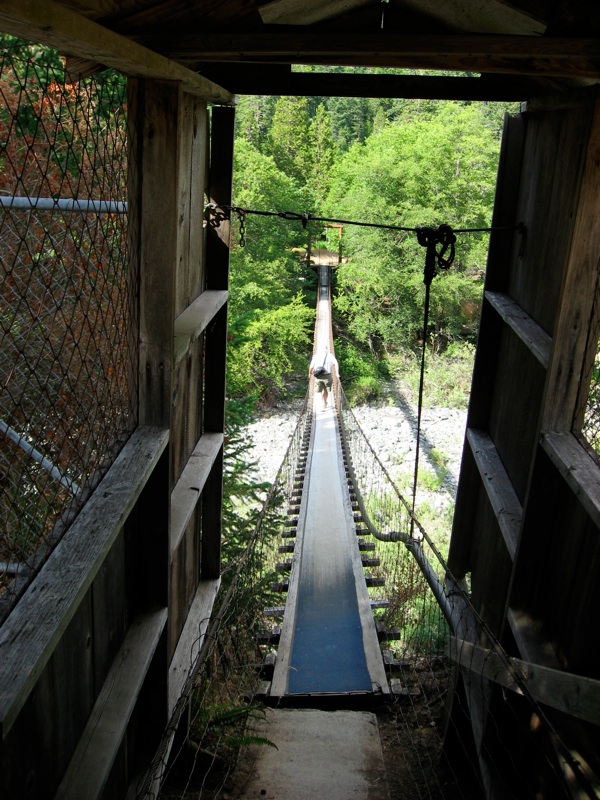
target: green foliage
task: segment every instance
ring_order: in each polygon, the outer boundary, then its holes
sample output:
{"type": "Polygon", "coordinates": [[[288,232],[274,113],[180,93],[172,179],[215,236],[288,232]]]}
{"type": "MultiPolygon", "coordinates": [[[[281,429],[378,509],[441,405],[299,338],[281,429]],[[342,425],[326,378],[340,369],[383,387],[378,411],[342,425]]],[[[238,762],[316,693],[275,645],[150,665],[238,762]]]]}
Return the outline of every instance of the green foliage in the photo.
{"type": "Polygon", "coordinates": [[[3,55],[10,56],[15,56],[23,62],[30,61],[38,67],[42,67],[49,68],[48,77],[49,81],[59,80],[64,77],[63,61],[58,52],[54,49],[7,34],[0,33],[0,51],[3,55]]]}
{"type": "Polygon", "coordinates": [[[597,353],[592,370],[592,374],[584,418],[582,432],[588,442],[594,449],[597,454],[600,454],[600,358],[597,353]]]}
{"type": "MultiPolygon", "coordinates": [[[[246,220],[246,246],[238,246],[239,222],[234,220],[230,278],[230,317],[228,371],[228,392],[233,397],[252,396],[256,399],[268,399],[276,391],[283,391],[290,377],[298,373],[304,374],[310,347],[310,330],[314,322],[314,307],[311,296],[310,306],[306,304],[302,290],[305,274],[303,255],[306,249],[307,235],[302,227],[276,217],[249,215],[246,220]]],[[[252,209],[271,211],[304,209],[308,204],[307,191],[277,167],[273,158],[262,154],[243,139],[236,143],[235,179],[234,188],[236,205],[252,209]]]]}
{"type": "Polygon", "coordinates": [[[320,104],[317,109],[314,117],[311,121],[309,127],[309,145],[310,149],[308,169],[309,181],[314,197],[320,202],[325,198],[329,190],[331,181],[331,173],[334,161],[335,151],[333,139],[331,119],[325,109],[324,105],[320,104]]]}
{"type": "Polygon", "coordinates": [[[242,96],[236,109],[236,130],[237,142],[246,140],[253,148],[262,152],[267,139],[273,116],[276,98],[272,96],[242,96]]]}
{"type": "Polygon", "coordinates": [[[381,392],[381,381],[388,376],[387,366],[385,362],[374,360],[371,353],[366,350],[362,350],[354,343],[347,341],[341,341],[336,350],[341,375],[347,397],[352,405],[367,403],[378,398],[381,392]]]}
{"type": "Polygon", "coordinates": [[[427,469],[421,469],[419,475],[419,486],[430,492],[436,492],[440,490],[443,484],[444,476],[441,470],[436,470],[432,471],[427,469]]]}
{"type": "MultiPolygon", "coordinates": [[[[410,228],[448,224],[456,228],[479,228],[489,226],[494,193],[498,143],[488,128],[478,105],[467,106],[440,102],[428,113],[408,120],[400,119],[376,132],[361,145],[355,145],[336,163],[326,207],[327,215],[410,228]]],[[[385,348],[413,347],[422,336],[424,252],[413,233],[346,226],[345,241],[351,259],[339,269],[336,309],[345,321],[351,334],[375,350],[384,343],[385,348]]],[[[435,278],[431,294],[431,339],[439,349],[455,339],[475,339],[487,245],[487,235],[459,235],[456,263],[452,271],[435,278]]]]}
{"type": "MultiPolygon", "coordinates": [[[[322,216],[412,228],[450,223],[454,228],[485,228],[490,224],[500,135],[506,105],[393,99],[263,97],[243,98],[239,108],[234,197],[237,205],[260,210],[310,212],[322,216]]],[[[334,311],[336,326],[354,345],[356,352],[337,350],[347,390],[355,401],[367,401],[379,395],[381,376],[373,367],[406,350],[418,352],[423,339],[424,270],[425,252],[412,231],[389,231],[346,225],[343,234],[345,262],[337,272],[334,311]]],[[[298,322],[296,300],[314,308],[313,274],[306,271],[303,256],[307,239],[301,225],[277,218],[248,216],[246,220],[246,248],[236,247],[237,224],[234,219],[230,312],[232,322],[230,391],[261,396],[282,386],[283,376],[294,373],[289,359],[284,359],[284,370],[272,370],[265,362],[276,355],[273,311],[279,307],[288,319],[284,334],[290,347],[305,348],[305,328],[293,344],[291,325],[298,322]],[[257,359],[261,378],[252,377],[257,359]]],[[[454,268],[435,277],[431,289],[430,319],[427,333],[429,386],[439,379],[440,387],[427,402],[464,405],[470,382],[469,346],[476,338],[489,234],[458,234],[454,268]]],[[[343,67],[296,67],[306,72],[345,72],[343,67]]],[[[303,359],[293,359],[299,369],[303,359]]],[[[388,69],[368,70],[387,74],[388,69]]]]}
{"type": "MultiPolygon", "coordinates": [[[[425,501],[417,504],[416,510],[416,515],[422,525],[428,534],[443,558],[447,559],[454,512],[454,505],[449,503],[440,513],[439,507],[435,506],[429,502],[425,501]]],[[[418,485],[422,487],[420,480],[418,485]]]]}
{"type": "Polygon", "coordinates": [[[228,364],[228,389],[235,395],[241,393],[254,393],[259,396],[264,396],[275,389],[284,390],[287,381],[293,373],[305,371],[311,343],[311,330],[314,323],[314,311],[306,306],[298,294],[289,304],[248,315],[244,333],[244,339],[237,348],[230,348],[230,356],[228,364]]]}
{"type": "Polygon", "coordinates": [[[312,170],[312,165],[310,121],[307,98],[285,96],[278,99],[275,106],[271,127],[268,134],[268,151],[273,157],[278,168],[287,175],[297,180],[299,184],[306,183],[312,170]]]}
{"type": "Polygon", "coordinates": [[[351,404],[366,404],[377,399],[381,392],[380,384],[375,378],[368,376],[360,376],[352,383],[347,394],[351,404]]]}
{"type": "MultiPolygon", "coordinates": [[[[427,351],[423,402],[426,407],[440,406],[448,408],[466,409],[470,393],[475,347],[471,342],[454,341],[450,344],[444,352],[427,351]]],[[[416,355],[414,358],[406,357],[402,359],[402,366],[397,368],[398,376],[413,398],[417,398],[420,375],[420,356],[416,355]]]]}
{"type": "Polygon", "coordinates": [[[402,630],[403,638],[409,645],[409,652],[420,654],[446,654],[448,639],[448,627],[440,618],[436,601],[432,594],[425,597],[416,597],[406,615],[406,623],[402,630]]]}

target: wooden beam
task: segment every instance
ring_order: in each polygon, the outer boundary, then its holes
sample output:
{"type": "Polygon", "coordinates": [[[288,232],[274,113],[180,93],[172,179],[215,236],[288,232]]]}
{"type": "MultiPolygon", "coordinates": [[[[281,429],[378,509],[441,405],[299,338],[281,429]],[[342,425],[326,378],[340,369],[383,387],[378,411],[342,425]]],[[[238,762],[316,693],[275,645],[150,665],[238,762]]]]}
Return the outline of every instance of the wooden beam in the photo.
{"type": "Polygon", "coordinates": [[[230,93],[205,78],[166,58],[51,0],[0,0],[0,29],[4,32],[56,48],[59,52],[118,70],[128,76],[178,81],[182,83],[184,91],[215,103],[229,104],[235,101],[230,93]]]}
{"type": "Polygon", "coordinates": [[[227,301],[228,295],[227,291],[208,290],[201,293],[175,320],[174,326],[175,340],[175,360],[179,361],[188,350],[190,346],[200,335],[221,308],[227,301]]]}
{"type": "Polygon", "coordinates": [[[0,633],[0,737],[6,736],[52,655],[64,631],[72,619],[148,480],[168,442],[168,431],[138,427],[106,475],[2,627],[0,633]]]}
{"type": "Polygon", "coordinates": [[[210,60],[238,60],[245,56],[262,56],[270,58],[281,55],[301,58],[305,55],[344,56],[369,52],[382,55],[428,56],[499,57],[518,60],[535,58],[563,60],[571,60],[575,58],[600,59],[600,38],[590,38],[466,34],[424,35],[378,34],[353,34],[345,32],[338,36],[327,33],[309,33],[302,29],[284,32],[204,34],[181,33],[176,35],[166,34],[149,34],[138,38],[145,42],[162,43],[162,49],[169,50],[176,48],[181,56],[211,55],[210,60]]]}
{"type": "Polygon", "coordinates": [[[510,76],[476,77],[395,75],[383,74],[356,74],[290,72],[288,65],[239,64],[201,64],[202,73],[218,81],[236,95],[272,95],[342,97],[471,100],[507,102],[525,100],[540,93],[540,85],[532,80],[510,76]]]}
{"type": "Polygon", "coordinates": [[[595,526],[600,530],[600,483],[598,479],[598,468],[596,463],[572,433],[547,432],[541,432],[541,445],[569,487],[586,511],[595,526]]]}
{"type": "MultiPolygon", "coordinates": [[[[203,426],[203,433],[223,433],[225,424],[225,394],[227,331],[227,304],[224,304],[215,315],[205,334],[205,395],[203,426]]],[[[208,194],[211,203],[226,205],[231,203],[233,172],[233,152],[235,133],[235,114],[233,108],[220,107],[212,110],[211,123],[210,176],[208,194]]],[[[202,500],[202,535],[201,578],[214,579],[220,576],[220,561],[223,491],[223,462],[224,454],[222,446],[207,478],[202,500]]],[[[225,220],[218,228],[207,226],[206,257],[206,289],[216,291],[227,291],[229,279],[229,256],[230,222],[225,220]]]]}
{"type": "Polygon", "coordinates": [[[415,8],[428,19],[429,24],[437,24],[451,29],[459,25],[462,29],[481,33],[487,32],[510,31],[520,34],[542,35],[545,31],[547,12],[545,7],[529,0],[516,2],[504,0],[469,0],[445,0],[441,3],[437,0],[408,0],[404,5],[415,8]]]}
{"type": "Polygon", "coordinates": [[[547,369],[549,363],[552,339],[521,307],[506,294],[497,292],[485,291],[485,298],[497,312],[505,323],[510,327],[533,354],[542,366],[547,369]]]}
{"type": "Polygon", "coordinates": [[[562,431],[569,432],[577,415],[577,401],[582,377],[596,352],[597,341],[589,341],[589,331],[593,329],[594,303],[596,298],[598,274],[600,267],[600,167],[600,100],[596,100],[591,109],[591,125],[589,131],[581,130],[579,136],[580,148],[586,152],[579,192],[573,199],[573,223],[571,244],[563,277],[563,288],[553,336],[554,343],[548,373],[541,426],[542,430],[562,431]]]}
{"type": "Polygon", "coordinates": [[[95,704],[68,768],[57,790],[54,800],[94,800],[103,796],[120,749],[125,739],[128,726],[138,700],[160,638],[165,628],[168,610],[162,609],[134,619],[95,704]]]}
{"type": "Polygon", "coordinates": [[[468,428],[466,437],[481,478],[481,482],[495,515],[510,557],[514,561],[518,542],[522,513],[522,508],[512,484],[500,457],[489,435],[484,432],[468,428]]]}
{"type": "Polygon", "coordinates": [[[200,439],[172,492],[171,499],[171,517],[170,548],[171,556],[175,552],[185,532],[187,526],[198,503],[214,464],[222,449],[224,437],[222,433],[205,433],[200,439]]]}
{"type": "Polygon", "coordinates": [[[177,644],[176,650],[170,665],[169,671],[168,714],[171,715],[183,691],[184,686],[193,668],[204,641],[204,637],[211,617],[215,600],[220,584],[220,579],[215,579],[200,582],[187,616],[185,624],[177,644]]]}
{"type": "Polygon", "coordinates": [[[180,83],[168,81],[130,81],[130,97],[135,88],[137,150],[135,166],[137,170],[129,205],[139,222],[139,238],[133,251],[139,258],[140,294],[140,354],[139,413],[140,423],[170,427],[172,408],[172,383],[175,271],[177,263],[179,226],[178,187],[181,130],[179,125],[182,96],[180,83]]]}
{"type": "Polygon", "coordinates": [[[525,661],[494,650],[490,650],[451,636],[449,649],[450,657],[462,667],[477,674],[478,680],[482,677],[520,694],[528,693],[537,702],[596,725],[600,724],[600,681],[525,661]]]}
{"type": "Polygon", "coordinates": [[[361,6],[369,4],[371,0],[328,0],[327,4],[319,0],[273,0],[259,7],[259,12],[264,24],[292,24],[309,25],[352,10],[361,6]]]}
{"type": "Polygon", "coordinates": [[[183,62],[190,61],[240,62],[249,61],[298,64],[365,65],[417,69],[439,69],[447,71],[469,71],[483,73],[527,74],[541,76],[600,78],[600,39],[592,38],[449,34],[445,35],[345,34],[340,35],[308,33],[303,28],[292,32],[271,32],[256,34],[213,34],[143,35],[135,38],[150,48],[183,62]]]}

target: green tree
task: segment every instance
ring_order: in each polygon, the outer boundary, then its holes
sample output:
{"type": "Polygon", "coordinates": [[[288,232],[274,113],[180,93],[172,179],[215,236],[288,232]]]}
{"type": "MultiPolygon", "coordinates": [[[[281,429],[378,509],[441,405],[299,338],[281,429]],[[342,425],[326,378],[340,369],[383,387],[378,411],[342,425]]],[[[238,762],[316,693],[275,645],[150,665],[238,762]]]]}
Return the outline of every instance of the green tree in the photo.
{"type": "MultiPolygon", "coordinates": [[[[482,228],[490,224],[499,143],[486,123],[480,106],[445,102],[407,122],[404,117],[377,131],[362,144],[354,145],[336,166],[326,208],[328,216],[412,228],[449,224],[456,228],[482,228]]],[[[425,251],[420,246],[414,233],[347,226],[344,237],[351,260],[339,270],[336,308],[354,336],[375,349],[414,345],[422,335],[423,275],[425,251]]],[[[437,346],[457,338],[471,338],[475,336],[487,247],[487,235],[459,235],[454,270],[435,279],[432,291],[431,334],[437,346]]]]}
{"type": "Polygon", "coordinates": [[[312,156],[310,182],[315,197],[319,202],[327,195],[331,182],[331,173],[335,158],[335,150],[332,133],[331,121],[323,103],[316,108],[316,113],[309,126],[309,133],[310,151],[312,156]]]}
{"type": "MultiPolygon", "coordinates": [[[[308,234],[300,224],[272,216],[248,214],[245,223],[245,247],[239,245],[239,220],[233,220],[230,280],[230,338],[228,352],[228,393],[233,396],[251,395],[264,398],[284,390],[286,383],[296,370],[303,372],[310,348],[309,332],[314,320],[314,304],[312,296],[307,305],[299,288],[305,285],[306,271],[304,261],[308,234]]],[[[245,140],[237,140],[235,150],[234,197],[236,205],[247,209],[271,212],[286,210],[297,211],[308,207],[308,191],[279,169],[272,157],[261,154],[245,140]]]]}
{"type": "Polygon", "coordinates": [[[271,128],[268,135],[268,151],[273,157],[279,169],[287,175],[295,179],[301,184],[305,184],[309,179],[312,171],[311,142],[309,132],[309,122],[308,99],[300,97],[280,97],[275,106],[271,128]]]}
{"type": "Polygon", "coordinates": [[[288,380],[295,374],[303,373],[306,369],[310,352],[311,332],[314,322],[314,311],[306,306],[299,294],[286,305],[249,314],[235,348],[230,348],[228,362],[228,384],[231,390],[240,394],[250,394],[264,400],[272,400],[276,391],[285,392],[288,380]]]}
{"type": "Polygon", "coordinates": [[[339,150],[346,151],[354,142],[363,142],[371,131],[371,117],[368,100],[361,98],[347,98],[343,97],[335,98],[328,98],[326,106],[332,120],[334,142],[339,150]]]}
{"type": "MultiPolygon", "coordinates": [[[[302,225],[278,217],[249,214],[245,221],[245,247],[239,246],[239,220],[234,217],[232,230],[230,315],[234,317],[251,309],[266,309],[289,302],[297,293],[304,274],[304,255],[308,236],[302,225]]],[[[298,186],[297,182],[279,169],[272,157],[263,155],[244,140],[238,140],[235,147],[234,180],[233,194],[236,205],[247,209],[268,212],[294,211],[299,212],[307,208],[310,202],[307,190],[298,186]]]]}
{"type": "Polygon", "coordinates": [[[268,134],[271,127],[275,106],[277,98],[272,96],[242,96],[236,110],[236,134],[239,139],[243,139],[250,143],[253,147],[261,152],[265,152],[268,140],[268,134]]]}

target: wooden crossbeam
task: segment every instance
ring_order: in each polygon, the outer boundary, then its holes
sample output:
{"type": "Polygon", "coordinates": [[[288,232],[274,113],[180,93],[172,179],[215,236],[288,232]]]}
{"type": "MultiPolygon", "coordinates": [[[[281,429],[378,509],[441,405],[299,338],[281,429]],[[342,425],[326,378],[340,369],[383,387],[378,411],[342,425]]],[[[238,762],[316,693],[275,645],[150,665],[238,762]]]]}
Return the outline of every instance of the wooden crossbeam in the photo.
{"type": "Polygon", "coordinates": [[[600,724],[600,681],[532,663],[475,645],[467,641],[451,637],[450,642],[450,657],[461,666],[502,686],[518,693],[523,693],[524,686],[535,701],[596,725],[600,724]]]}
{"type": "Polygon", "coordinates": [[[136,37],[137,41],[178,61],[231,62],[255,61],[296,64],[366,65],[418,69],[439,69],[447,71],[518,74],[531,74],[539,76],[581,77],[600,78],[600,38],[555,37],[471,34],[426,35],[358,34],[307,33],[304,26],[292,31],[239,34],[153,34],[136,37]]]}
{"type": "Polygon", "coordinates": [[[207,63],[199,66],[203,74],[221,84],[237,95],[267,94],[297,96],[395,98],[420,99],[501,101],[505,102],[522,101],[540,93],[540,86],[533,79],[520,76],[489,76],[483,77],[374,74],[313,72],[292,72],[289,65],[216,63],[207,63]]]}
{"type": "Polygon", "coordinates": [[[129,76],[147,78],[181,81],[184,91],[215,103],[229,104],[235,100],[230,93],[205,78],[151,50],[146,48],[71,10],[48,0],[0,0],[0,29],[4,32],[56,48],[60,52],[118,70],[129,76]]]}

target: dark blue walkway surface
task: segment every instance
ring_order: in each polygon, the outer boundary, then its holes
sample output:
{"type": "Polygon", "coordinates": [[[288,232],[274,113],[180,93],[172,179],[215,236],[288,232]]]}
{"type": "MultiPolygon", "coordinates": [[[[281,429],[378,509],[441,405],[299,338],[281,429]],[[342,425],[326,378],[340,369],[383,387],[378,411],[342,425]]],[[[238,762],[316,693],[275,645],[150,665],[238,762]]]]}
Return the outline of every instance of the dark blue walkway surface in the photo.
{"type": "MultiPolygon", "coordinates": [[[[271,688],[272,697],[343,694],[390,693],[374,623],[361,560],[340,443],[335,408],[321,409],[321,397],[315,397],[311,444],[298,519],[296,543],[281,635],[271,688]]],[[[317,311],[316,340],[320,350],[330,341],[331,323],[325,267],[320,267],[320,293],[317,311]]]]}
{"type": "Polygon", "coordinates": [[[302,550],[296,604],[295,625],[288,674],[288,694],[370,692],[373,684],[367,667],[352,558],[353,551],[357,552],[356,537],[346,486],[340,474],[335,412],[330,409],[316,412],[312,456],[308,480],[305,515],[302,536],[302,550]]]}
{"type": "Polygon", "coordinates": [[[301,587],[297,605],[295,630],[288,683],[288,694],[341,693],[362,691],[371,692],[372,685],[365,658],[360,621],[353,577],[350,573],[342,583],[336,582],[335,593],[316,590],[310,585],[301,587]]]}

